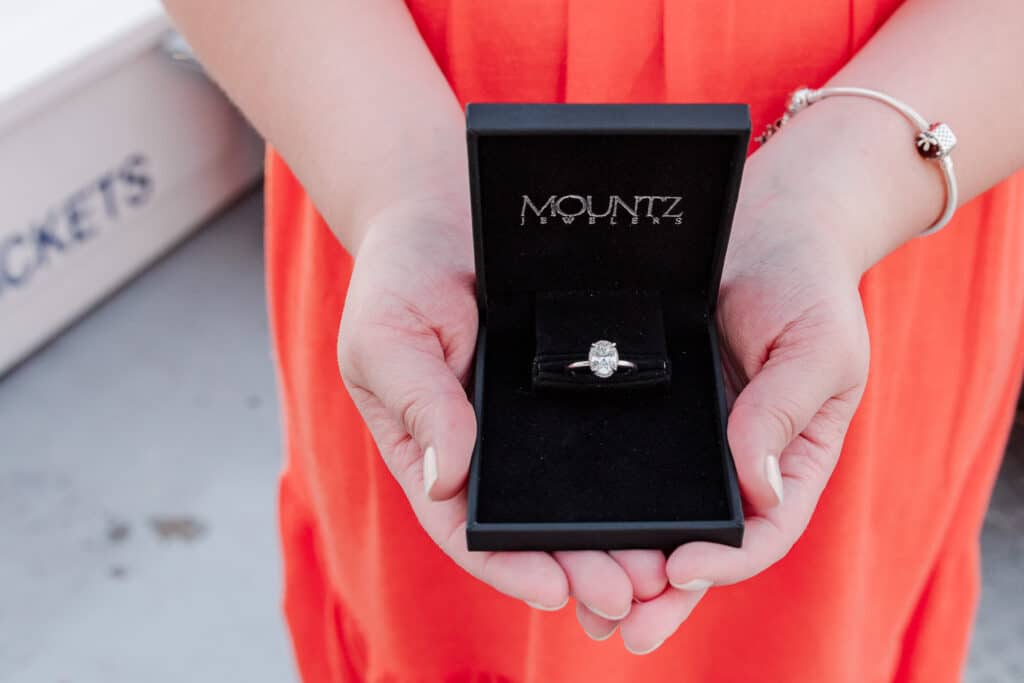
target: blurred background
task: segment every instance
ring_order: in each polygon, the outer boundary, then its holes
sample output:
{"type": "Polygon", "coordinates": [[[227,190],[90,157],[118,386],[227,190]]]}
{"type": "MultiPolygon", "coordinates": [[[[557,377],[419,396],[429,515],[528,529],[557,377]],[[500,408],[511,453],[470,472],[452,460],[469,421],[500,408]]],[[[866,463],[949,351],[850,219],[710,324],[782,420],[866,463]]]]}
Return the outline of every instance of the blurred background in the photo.
{"type": "MultiPolygon", "coordinates": [[[[282,616],[275,504],[281,445],[273,361],[267,332],[262,265],[261,141],[203,74],[154,1],[0,0],[0,270],[0,683],[296,681],[282,616]]],[[[982,536],[984,587],[966,679],[972,683],[1024,682],[1024,415],[1014,432],[982,536]]]]}

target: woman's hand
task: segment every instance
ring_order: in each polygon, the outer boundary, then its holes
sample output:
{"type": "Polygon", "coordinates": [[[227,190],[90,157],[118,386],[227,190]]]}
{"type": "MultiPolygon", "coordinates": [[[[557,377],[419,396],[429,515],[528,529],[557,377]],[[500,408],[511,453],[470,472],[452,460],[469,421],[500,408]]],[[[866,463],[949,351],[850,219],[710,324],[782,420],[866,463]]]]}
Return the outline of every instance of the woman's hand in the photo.
{"type": "MultiPolygon", "coordinates": [[[[478,333],[469,216],[428,204],[397,207],[376,217],[358,253],[339,334],[339,363],[346,386],[425,531],[461,567],[498,590],[543,609],[558,609],[574,595],[578,620],[591,638],[603,639],[619,628],[626,648],[639,654],[653,650],[678,628],[710,586],[747,580],[783,557],[804,530],[839,455],[845,432],[863,391],[868,359],[868,339],[857,287],[861,266],[814,208],[767,196],[751,181],[742,193],[720,293],[719,314],[727,385],[732,394],[728,433],[747,507],[747,530],[742,549],[707,543],[686,543],[666,560],[660,551],[468,552],[465,540],[466,502],[465,483],[476,432],[475,415],[464,390],[478,333]]],[[[464,205],[449,201],[435,204],[448,207],[464,205]]]]}
{"type": "MultiPolygon", "coordinates": [[[[464,486],[476,433],[475,415],[464,390],[475,347],[478,325],[469,216],[452,207],[469,206],[465,198],[419,202],[392,208],[374,218],[359,249],[340,327],[338,353],[343,380],[372,434],[386,464],[403,489],[423,529],[461,567],[498,590],[542,609],[559,609],[572,594],[585,611],[597,618],[621,618],[629,612],[634,596],[644,600],[662,593],[667,584],[664,553],[655,550],[534,552],[468,552],[465,537],[467,503],[464,486]]],[[[597,638],[611,632],[589,630],[597,638]]]]}
{"type": "MultiPolygon", "coordinates": [[[[741,549],[710,543],[688,543],[675,550],[668,559],[667,572],[671,585],[663,595],[635,607],[620,625],[622,638],[632,651],[645,652],[654,649],[678,628],[710,586],[727,585],[748,579],[780,560],[803,533],[837,461],[847,428],[863,393],[869,358],[868,336],[857,286],[862,269],[841,238],[839,226],[828,223],[829,208],[810,206],[764,192],[754,168],[741,196],[720,292],[719,317],[725,375],[732,402],[727,431],[747,509],[746,533],[741,549]]],[[[613,629],[610,622],[598,626],[613,629]]]]}

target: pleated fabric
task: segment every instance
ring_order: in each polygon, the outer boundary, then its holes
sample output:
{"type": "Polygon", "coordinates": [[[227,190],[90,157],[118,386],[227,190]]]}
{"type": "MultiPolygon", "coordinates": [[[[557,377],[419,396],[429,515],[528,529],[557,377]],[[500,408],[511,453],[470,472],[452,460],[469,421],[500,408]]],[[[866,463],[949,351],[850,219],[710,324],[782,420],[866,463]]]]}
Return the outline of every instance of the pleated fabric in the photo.
{"type": "MultiPolygon", "coordinates": [[[[1019,174],[962,208],[946,230],[903,247],[867,273],[861,285],[873,346],[869,385],[833,477],[805,534],[783,561],[740,586],[713,588],[679,632],[654,653],[640,658],[625,651],[617,638],[594,643],[580,630],[571,606],[555,613],[539,612],[478,582],[453,565],[420,528],[341,384],[335,360],[336,335],[352,264],[284,162],[272,149],[267,160],[267,267],[269,303],[285,420],[287,458],[280,482],[280,525],[285,567],[284,609],[305,683],[442,681],[446,682],[743,681],[776,682],[959,681],[979,588],[979,532],[1013,414],[1024,358],[1024,178],[1019,174]]],[[[460,100],[560,102],[749,102],[756,130],[782,111],[786,94],[799,84],[821,84],[848,60],[897,7],[894,0],[751,2],[716,0],[409,0],[420,31],[460,100]]]]}

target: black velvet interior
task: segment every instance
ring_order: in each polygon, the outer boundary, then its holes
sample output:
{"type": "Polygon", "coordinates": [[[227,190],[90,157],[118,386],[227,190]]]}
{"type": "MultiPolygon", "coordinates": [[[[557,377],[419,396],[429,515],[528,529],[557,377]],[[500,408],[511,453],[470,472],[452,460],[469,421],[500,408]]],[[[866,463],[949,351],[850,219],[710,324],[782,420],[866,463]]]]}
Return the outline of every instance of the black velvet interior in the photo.
{"type": "MultiPolygon", "coordinates": [[[[657,112],[669,130],[622,131],[618,114],[633,116],[637,111],[593,109],[580,114],[612,121],[611,129],[574,132],[575,119],[558,111],[553,129],[517,134],[504,130],[471,138],[474,191],[474,216],[483,349],[477,358],[480,441],[475,456],[477,523],[608,522],[663,522],[728,520],[739,514],[730,503],[736,500],[735,481],[723,435],[724,413],[712,318],[718,282],[746,138],[746,111],[733,130],[687,130],[686,111],[662,109],[657,112]],[[668,387],[593,391],[537,391],[531,381],[537,343],[572,346],[584,359],[590,343],[603,337],[616,341],[625,360],[631,347],[657,350],[650,326],[641,319],[618,327],[610,319],[567,312],[563,328],[537,331],[537,300],[549,303],[552,293],[574,291],[621,306],[622,297],[644,292],[660,311],[665,351],[672,368],[668,387]],[[627,210],[616,219],[580,217],[567,221],[560,215],[527,211],[524,195],[541,208],[548,198],[571,195],[606,208],[616,195],[635,208],[636,221],[627,210]],[[677,205],[679,219],[663,217],[669,204],[677,205]]],[[[692,108],[698,121],[718,122],[716,110],[692,108]]],[[[572,213],[584,203],[578,198],[562,202],[572,213]]],[[[510,114],[528,120],[534,113],[528,108],[510,114]]],[[[499,120],[506,110],[497,110],[489,120],[499,120]]]]}
{"type": "MultiPolygon", "coordinates": [[[[537,392],[531,388],[530,362],[533,354],[533,330],[488,329],[479,471],[478,522],[549,522],[714,520],[729,518],[712,353],[708,328],[694,328],[669,340],[669,356],[673,366],[672,381],[667,392],[642,389],[617,392],[537,392]]],[[[529,308],[526,294],[506,300],[491,299],[491,307],[514,316],[514,309],[529,308]]]]}
{"type": "MultiPolygon", "coordinates": [[[[478,267],[486,292],[639,289],[674,291],[693,310],[711,303],[711,290],[716,287],[722,255],[717,253],[721,213],[733,167],[734,138],[723,136],[591,135],[528,136],[506,135],[482,138],[477,142],[480,170],[480,219],[485,226],[477,244],[483,255],[478,267]],[[681,211],[680,223],[659,216],[657,224],[645,215],[652,207],[641,201],[637,225],[626,210],[619,210],[614,223],[605,218],[590,224],[584,215],[567,224],[562,216],[543,215],[544,223],[525,204],[524,195],[537,207],[553,197],[589,197],[597,213],[605,212],[613,196],[630,203],[637,197],[680,197],[672,213],[681,211]]],[[[651,213],[664,213],[673,202],[661,199],[651,213]]],[[[574,212],[580,202],[568,198],[563,204],[565,211],[574,212]]]]}

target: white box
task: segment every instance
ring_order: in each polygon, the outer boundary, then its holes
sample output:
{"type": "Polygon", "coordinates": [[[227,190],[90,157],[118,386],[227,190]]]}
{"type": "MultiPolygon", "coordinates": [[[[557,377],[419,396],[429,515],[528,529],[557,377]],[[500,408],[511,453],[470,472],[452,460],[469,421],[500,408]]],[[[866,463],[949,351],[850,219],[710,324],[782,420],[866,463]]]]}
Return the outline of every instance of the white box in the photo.
{"type": "Polygon", "coordinates": [[[9,368],[176,243],[260,177],[263,155],[263,144],[219,90],[197,68],[170,56],[167,42],[175,37],[159,3],[153,0],[40,0],[21,2],[0,1],[0,329],[0,373],[9,368]]]}

